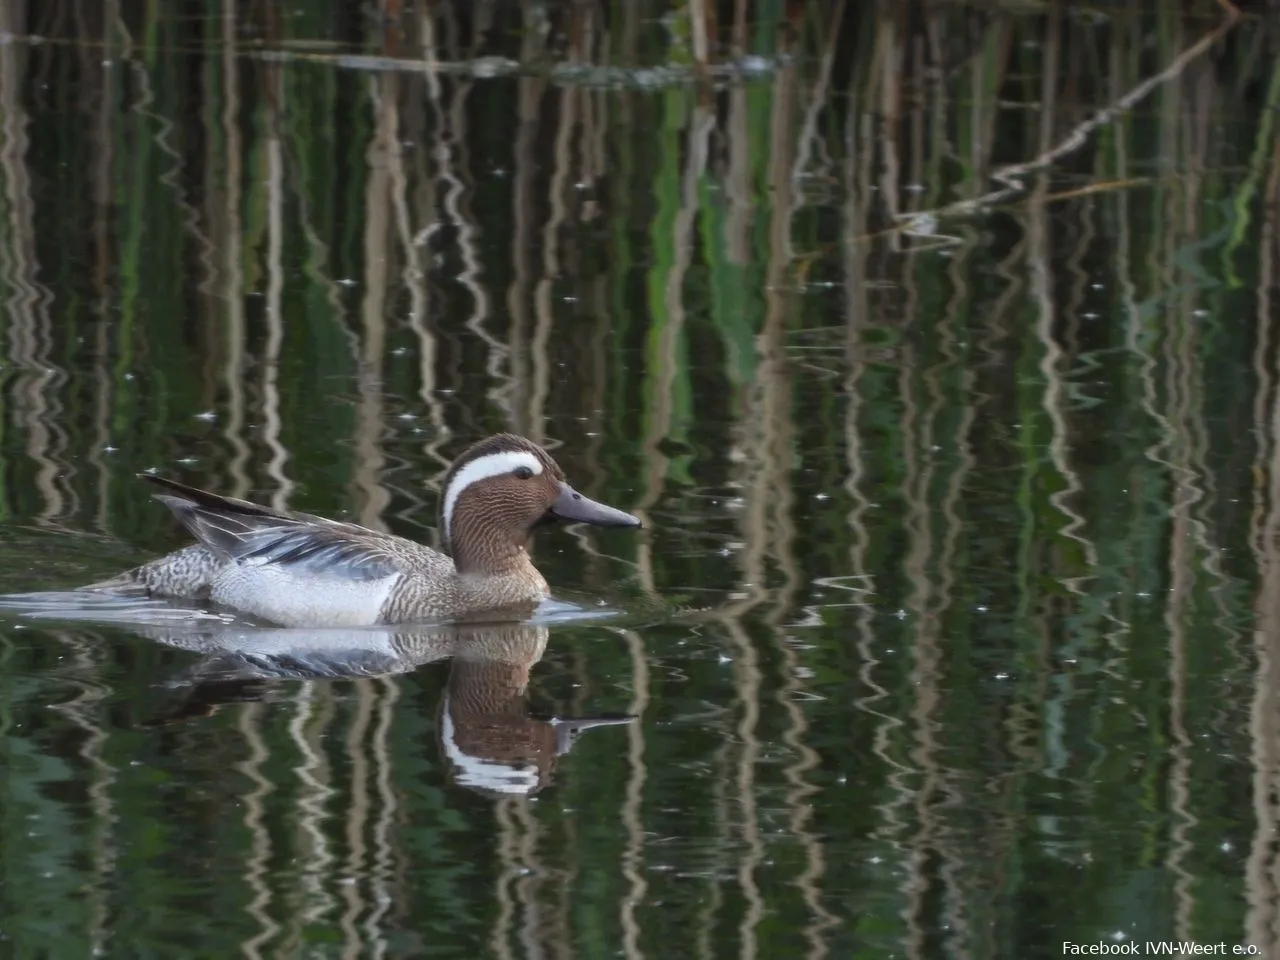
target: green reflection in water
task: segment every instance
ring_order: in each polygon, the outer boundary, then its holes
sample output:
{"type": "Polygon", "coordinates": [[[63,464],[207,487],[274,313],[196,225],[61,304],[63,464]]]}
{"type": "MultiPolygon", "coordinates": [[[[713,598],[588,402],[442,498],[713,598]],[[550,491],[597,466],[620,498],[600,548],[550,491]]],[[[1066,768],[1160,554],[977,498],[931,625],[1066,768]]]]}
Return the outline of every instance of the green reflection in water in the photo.
{"type": "Polygon", "coordinates": [[[152,467],[196,485],[433,540],[438,484],[451,458],[484,433],[511,428],[546,443],[586,494],[644,514],[645,536],[576,529],[539,535],[537,560],[560,596],[621,615],[545,626],[545,649],[478,668],[373,645],[335,652],[214,649],[168,631],[64,620],[7,619],[0,633],[0,711],[6,788],[0,795],[0,954],[32,956],[1059,956],[1062,941],[1194,939],[1275,949],[1276,603],[1275,272],[1279,85],[1274,26],[1259,18],[1228,24],[1220,2],[1041,9],[1040,4],[716,4],[611,4],[380,3],[375,17],[346,4],[208,5],[181,17],[130,2],[93,11],[58,1],[4,7],[0,64],[1,511],[4,590],[43,590],[92,581],[182,541],[134,473],[152,467]],[[529,796],[495,790],[473,758],[510,747],[516,730],[538,789],[529,796]],[[557,756],[547,718],[636,715],[638,722],[592,729],[557,756]],[[462,691],[487,691],[477,712],[452,714],[462,691]]]}

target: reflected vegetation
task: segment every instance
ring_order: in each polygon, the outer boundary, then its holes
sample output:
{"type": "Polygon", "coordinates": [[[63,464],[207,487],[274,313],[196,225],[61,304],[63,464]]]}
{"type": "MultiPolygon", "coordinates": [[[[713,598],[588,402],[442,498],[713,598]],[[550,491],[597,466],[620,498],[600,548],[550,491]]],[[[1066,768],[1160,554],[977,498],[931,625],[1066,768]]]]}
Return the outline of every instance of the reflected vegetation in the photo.
{"type": "Polygon", "coordinates": [[[440,483],[451,459],[481,436],[510,429],[548,447],[585,494],[642,516],[641,536],[578,527],[539,535],[535,556],[559,598],[624,611],[616,621],[514,625],[485,635],[507,654],[448,659],[457,637],[343,637],[17,617],[0,623],[0,717],[6,789],[0,796],[0,954],[37,956],[458,957],[698,957],[1056,957],[1062,942],[1190,939],[1279,949],[1280,482],[1275,271],[1280,259],[1280,36],[1270,4],[962,2],[467,2],[105,4],[0,2],[0,593],[86,584],[186,542],[133,476],[153,467],[194,485],[434,542],[440,483]],[[566,718],[629,719],[568,744],[566,718]]]}

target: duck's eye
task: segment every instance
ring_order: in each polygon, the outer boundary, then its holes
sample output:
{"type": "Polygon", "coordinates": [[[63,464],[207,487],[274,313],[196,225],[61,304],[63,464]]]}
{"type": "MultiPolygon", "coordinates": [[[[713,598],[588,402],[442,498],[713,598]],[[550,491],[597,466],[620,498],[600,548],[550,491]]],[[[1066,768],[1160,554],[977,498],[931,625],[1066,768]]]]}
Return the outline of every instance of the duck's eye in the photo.
{"type": "Polygon", "coordinates": [[[534,474],[533,470],[527,466],[518,466],[513,471],[513,476],[519,479],[524,480],[530,479],[534,474]]]}

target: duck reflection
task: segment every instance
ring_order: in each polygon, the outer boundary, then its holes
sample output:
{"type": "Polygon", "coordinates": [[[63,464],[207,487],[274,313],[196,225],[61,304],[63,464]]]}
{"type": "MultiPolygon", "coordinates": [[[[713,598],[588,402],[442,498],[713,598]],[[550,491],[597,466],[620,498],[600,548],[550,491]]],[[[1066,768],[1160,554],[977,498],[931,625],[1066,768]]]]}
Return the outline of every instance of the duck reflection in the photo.
{"type": "Polygon", "coordinates": [[[378,628],[348,630],[264,629],[227,624],[205,625],[193,632],[143,627],[137,631],[151,639],[204,655],[166,683],[179,700],[148,725],[167,724],[209,714],[224,703],[265,699],[282,681],[375,678],[407,672],[430,663],[451,658],[450,671],[438,714],[438,739],[455,783],[493,795],[529,795],[550,784],[558,758],[567,754],[583,731],[596,727],[631,723],[636,717],[616,714],[567,718],[531,716],[527,696],[529,672],[545,651],[549,632],[546,626],[519,624],[465,624],[391,630],[378,628]]]}

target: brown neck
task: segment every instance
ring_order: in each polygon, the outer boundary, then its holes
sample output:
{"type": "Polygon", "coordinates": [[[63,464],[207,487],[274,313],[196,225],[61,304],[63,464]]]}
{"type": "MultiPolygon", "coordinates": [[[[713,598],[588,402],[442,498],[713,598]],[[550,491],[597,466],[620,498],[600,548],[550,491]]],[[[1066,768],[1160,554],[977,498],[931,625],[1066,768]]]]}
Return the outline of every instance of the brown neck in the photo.
{"type": "Polygon", "coordinates": [[[515,542],[497,530],[487,530],[478,524],[473,528],[458,530],[450,545],[451,555],[459,574],[498,575],[512,572],[528,564],[529,556],[524,544],[515,542]]]}

